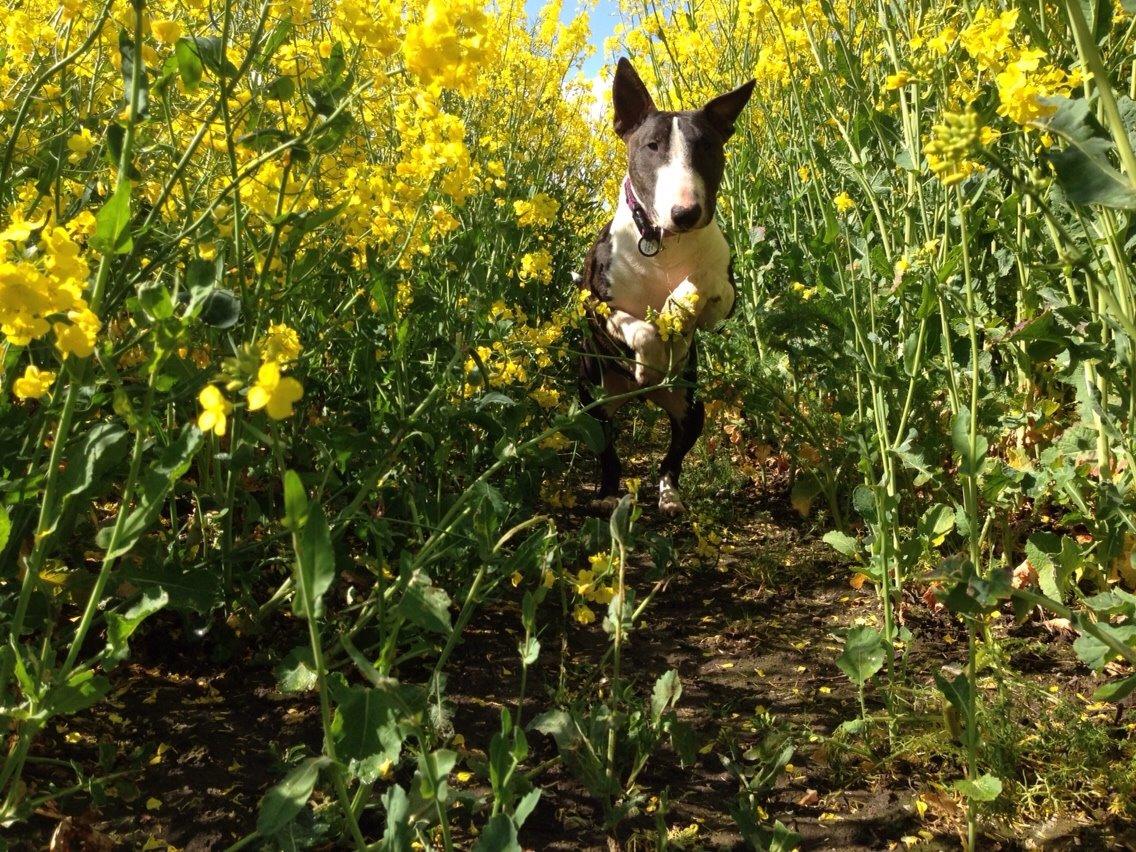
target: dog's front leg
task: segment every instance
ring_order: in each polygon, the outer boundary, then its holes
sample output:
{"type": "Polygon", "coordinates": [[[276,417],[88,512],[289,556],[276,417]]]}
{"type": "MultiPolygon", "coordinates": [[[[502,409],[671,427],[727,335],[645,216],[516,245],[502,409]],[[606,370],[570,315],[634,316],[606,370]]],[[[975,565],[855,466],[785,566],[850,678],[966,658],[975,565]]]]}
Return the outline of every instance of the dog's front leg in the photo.
{"type": "Polygon", "coordinates": [[[634,377],[637,384],[644,386],[659,382],[666,374],[672,362],[678,360],[673,347],[663,340],[657,327],[652,323],[637,318],[618,309],[613,309],[607,319],[608,330],[618,339],[623,341],[632,351],[635,357],[634,377]]]}
{"type": "Polygon", "coordinates": [[[693,320],[689,328],[708,329],[712,328],[729,316],[734,305],[735,291],[728,279],[719,281],[715,279],[703,285],[697,285],[689,280],[685,280],[676,287],[668,297],[664,310],[668,310],[678,316],[688,317],[693,320]]]}

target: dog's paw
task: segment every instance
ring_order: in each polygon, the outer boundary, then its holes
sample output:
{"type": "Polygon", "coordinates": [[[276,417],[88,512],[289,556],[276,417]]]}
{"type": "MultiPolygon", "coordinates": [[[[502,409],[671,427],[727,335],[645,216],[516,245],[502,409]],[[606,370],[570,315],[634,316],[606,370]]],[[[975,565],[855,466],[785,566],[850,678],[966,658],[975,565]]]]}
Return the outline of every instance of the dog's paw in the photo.
{"type": "Polygon", "coordinates": [[[667,481],[660,482],[658,506],[661,514],[668,518],[678,518],[686,513],[686,508],[683,503],[678,489],[667,481]]]}
{"type": "Polygon", "coordinates": [[[589,501],[587,508],[591,513],[599,515],[608,515],[615,510],[620,501],[620,497],[616,495],[610,495],[608,496],[595,498],[589,501]]]}

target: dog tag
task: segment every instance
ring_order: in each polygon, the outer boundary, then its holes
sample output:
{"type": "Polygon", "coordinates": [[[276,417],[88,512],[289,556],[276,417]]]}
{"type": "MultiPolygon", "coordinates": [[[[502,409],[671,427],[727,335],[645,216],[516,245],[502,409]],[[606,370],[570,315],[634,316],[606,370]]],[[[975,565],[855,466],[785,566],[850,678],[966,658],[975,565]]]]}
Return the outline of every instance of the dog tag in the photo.
{"type": "Polygon", "coordinates": [[[653,257],[660,251],[661,245],[659,239],[646,236],[642,236],[638,243],[638,249],[642,255],[649,257],[653,257]]]}

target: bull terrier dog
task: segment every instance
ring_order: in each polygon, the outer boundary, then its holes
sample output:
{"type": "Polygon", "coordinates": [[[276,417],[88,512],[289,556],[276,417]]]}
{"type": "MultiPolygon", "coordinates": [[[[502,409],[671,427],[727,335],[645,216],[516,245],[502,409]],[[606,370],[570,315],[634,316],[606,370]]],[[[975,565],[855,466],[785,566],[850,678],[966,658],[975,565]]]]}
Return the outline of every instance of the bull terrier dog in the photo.
{"type": "Polygon", "coordinates": [[[685,512],[679,488],[682,461],[702,433],[706,409],[697,394],[696,330],[713,329],[733,312],[735,297],[729,246],[715,219],[716,200],[724,170],[724,145],[734,132],[736,120],[752,94],[754,80],[707,102],[700,110],[660,111],[629,60],[620,58],[613,81],[614,131],[626,145],[627,169],[612,220],[603,228],[588,254],[578,283],[591,297],[580,371],[580,396],[585,406],[595,402],[594,388],[603,388],[605,402],[589,410],[602,426],[605,444],[599,456],[601,472],[594,509],[611,510],[618,499],[622,466],[614,445],[616,412],[627,399],[645,397],[668,413],[671,429],[670,445],[660,465],[658,485],[660,513],[673,518],[685,512]]]}

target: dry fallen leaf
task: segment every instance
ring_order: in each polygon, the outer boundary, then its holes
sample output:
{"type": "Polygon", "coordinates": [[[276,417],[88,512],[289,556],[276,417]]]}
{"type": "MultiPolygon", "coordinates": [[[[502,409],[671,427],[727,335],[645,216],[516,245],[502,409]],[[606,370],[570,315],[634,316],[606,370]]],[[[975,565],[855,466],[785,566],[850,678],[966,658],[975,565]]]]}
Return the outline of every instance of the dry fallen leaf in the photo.
{"type": "Polygon", "coordinates": [[[1063,618],[1052,618],[1041,621],[1041,626],[1050,633],[1065,638],[1071,638],[1075,633],[1069,619],[1063,618]]]}

